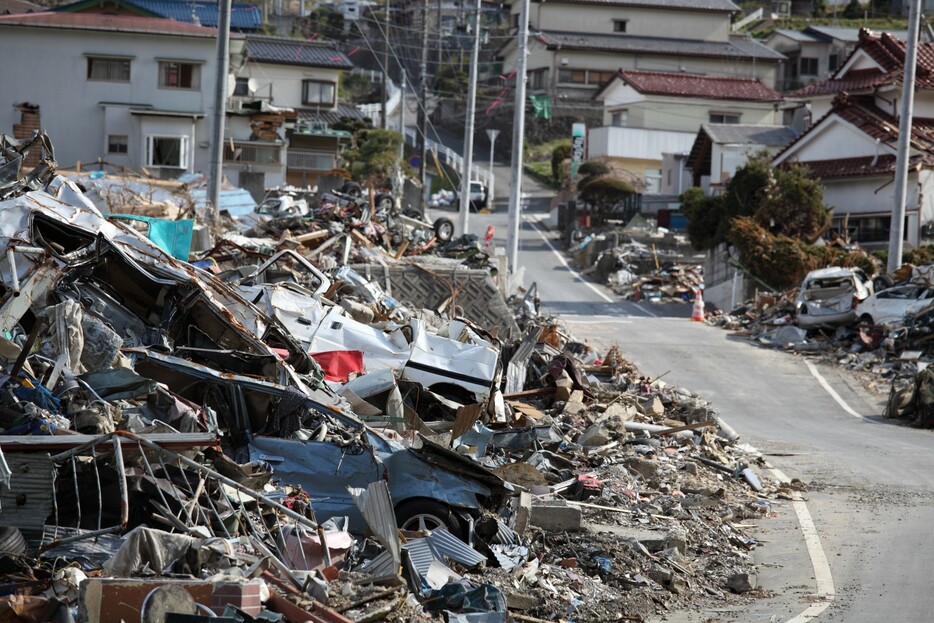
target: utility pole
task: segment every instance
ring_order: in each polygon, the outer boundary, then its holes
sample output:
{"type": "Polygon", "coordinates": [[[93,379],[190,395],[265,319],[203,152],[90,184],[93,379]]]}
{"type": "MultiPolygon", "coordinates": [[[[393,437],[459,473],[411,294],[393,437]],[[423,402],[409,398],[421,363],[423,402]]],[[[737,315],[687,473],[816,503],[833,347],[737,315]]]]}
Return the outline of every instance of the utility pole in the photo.
{"type": "Polygon", "coordinates": [[[383,57],[382,67],[383,73],[383,78],[381,94],[382,109],[381,120],[381,128],[385,130],[388,126],[388,120],[387,116],[388,108],[388,93],[389,71],[389,46],[390,26],[391,22],[390,17],[390,0],[385,0],[384,32],[383,57]]]}
{"type": "Polygon", "coordinates": [[[421,158],[419,172],[422,191],[420,205],[423,211],[428,193],[427,182],[427,156],[428,152],[427,125],[428,73],[427,69],[428,53],[428,0],[423,0],[421,9],[422,31],[420,68],[420,92],[418,110],[418,118],[420,154],[421,158]]]}
{"type": "Polygon", "coordinates": [[[402,138],[399,150],[399,155],[394,172],[392,180],[392,194],[395,199],[397,207],[403,209],[406,207],[402,204],[404,189],[404,179],[402,173],[402,169],[405,158],[406,137],[405,130],[406,92],[407,88],[406,81],[406,73],[404,67],[400,67],[401,71],[400,125],[400,131],[402,138]]]}
{"type": "Polygon", "coordinates": [[[459,221],[461,234],[467,234],[470,208],[470,187],[474,137],[474,129],[478,72],[478,63],[480,40],[480,24],[481,0],[476,0],[475,5],[476,11],[473,22],[474,26],[474,40],[469,73],[468,92],[464,145],[465,144],[463,172],[461,180],[461,196],[459,214],[459,221]]]}
{"type": "Polygon", "coordinates": [[[525,116],[526,79],[527,57],[528,21],[530,0],[522,0],[520,6],[518,44],[518,62],[516,72],[516,85],[512,153],[512,166],[509,211],[509,224],[507,240],[507,251],[510,271],[514,276],[518,268],[518,248],[519,228],[521,217],[521,189],[523,162],[523,148],[525,116]]]}
{"type": "Polygon", "coordinates": [[[443,62],[442,31],[442,0],[437,0],[437,66],[435,72],[436,76],[439,72],[443,62]]]}
{"type": "Polygon", "coordinates": [[[218,221],[220,210],[220,193],[223,174],[222,167],[224,148],[224,138],[229,65],[229,43],[231,0],[219,0],[219,14],[216,49],[216,65],[214,104],[214,120],[211,139],[211,158],[208,179],[208,191],[207,195],[211,210],[210,215],[213,224],[218,221]]]}
{"type": "Polygon", "coordinates": [[[908,171],[910,156],[910,136],[912,124],[914,92],[918,42],[920,7],[921,0],[910,0],[906,54],[903,75],[902,104],[899,122],[899,134],[897,147],[896,168],[894,183],[895,203],[891,218],[889,248],[887,267],[889,273],[894,272],[902,263],[904,240],[904,225],[906,210],[908,171]]]}

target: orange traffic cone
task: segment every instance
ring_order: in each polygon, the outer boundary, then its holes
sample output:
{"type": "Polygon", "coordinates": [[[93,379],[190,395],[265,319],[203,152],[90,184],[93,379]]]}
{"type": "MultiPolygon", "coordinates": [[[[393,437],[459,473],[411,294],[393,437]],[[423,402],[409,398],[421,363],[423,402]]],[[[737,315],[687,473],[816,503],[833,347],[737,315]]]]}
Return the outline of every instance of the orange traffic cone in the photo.
{"type": "Polygon", "coordinates": [[[701,288],[697,288],[695,291],[695,298],[692,311],[691,321],[702,322],[705,320],[704,309],[704,305],[701,288]]]}

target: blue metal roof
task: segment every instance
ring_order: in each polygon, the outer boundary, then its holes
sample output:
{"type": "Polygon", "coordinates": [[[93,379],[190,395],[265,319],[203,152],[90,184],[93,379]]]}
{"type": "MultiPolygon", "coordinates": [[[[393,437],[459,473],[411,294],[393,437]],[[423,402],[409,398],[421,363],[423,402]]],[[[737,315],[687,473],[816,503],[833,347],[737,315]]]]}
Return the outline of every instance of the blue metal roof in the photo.
{"type": "MultiPolygon", "coordinates": [[[[167,18],[182,22],[193,23],[199,23],[203,26],[216,28],[218,23],[218,4],[201,0],[122,0],[126,3],[167,18]]],[[[231,13],[231,29],[238,31],[257,31],[261,25],[261,13],[257,5],[248,3],[233,3],[231,13]]]]}

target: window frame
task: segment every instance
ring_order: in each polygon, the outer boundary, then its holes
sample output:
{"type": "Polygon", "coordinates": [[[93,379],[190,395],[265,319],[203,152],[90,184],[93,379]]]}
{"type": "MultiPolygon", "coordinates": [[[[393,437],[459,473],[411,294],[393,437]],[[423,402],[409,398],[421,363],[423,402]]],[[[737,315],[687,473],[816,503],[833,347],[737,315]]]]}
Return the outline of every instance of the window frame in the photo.
{"type": "Polygon", "coordinates": [[[629,115],[628,117],[629,109],[623,109],[621,110],[611,111],[610,126],[613,127],[628,127],[629,115]],[[615,123],[617,122],[617,116],[620,122],[619,124],[615,123]]]}
{"type": "Polygon", "coordinates": [[[128,155],[129,149],[129,135],[109,134],[107,136],[107,153],[117,155],[128,155]],[[113,148],[116,146],[119,147],[122,143],[123,150],[113,148]],[[122,142],[117,142],[113,139],[123,139],[122,142]]]}
{"type": "Polygon", "coordinates": [[[718,124],[742,124],[742,114],[734,112],[712,111],[708,111],[708,122],[718,124]],[[720,117],[720,120],[715,120],[714,117],[720,117]],[[727,119],[735,119],[735,121],[729,120],[727,119]]]}
{"type": "Polygon", "coordinates": [[[613,32],[618,34],[622,34],[627,33],[627,29],[628,19],[612,19],[613,27],[613,32]]]}
{"type": "Polygon", "coordinates": [[[163,89],[187,91],[200,91],[201,87],[201,68],[200,63],[191,62],[179,60],[158,60],[158,88],[163,89]],[[179,84],[169,84],[168,75],[171,66],[177,66],[177,72],[179,84]],[[181,84],[184,77],[184,68],[190,68],[190,75],[188,76],[190,83],[189,87],[181,84]]]}
{"type": "Polygon", "coordinates": [[[132,76],[131,57],[123,57],[100,55],[86,55],[86,80],[96,82],[126,83],[130,83],[132,76]],[[108,67],[107,74],[110,75],[116,64],[120,64],[121,71],[112,73],[118,73],[123,74],[123,69],[125,69],[125,77],[119,77],[115,78],[107,77],[94,77],[94,65],[97,63],[106,63],[108,67]]]}
{"type": "Polygon", "coordinates": [[[819,58],[815,57],[805,57],[803,56],[799,58],[799,76],[819,76],[819,58]],[[808,70],[813,69],[813,71],[806,71],[806,64],[808,70]]]}
{"type": "Polygon", "coordinates": [[[336,82],[324,80],[310,79],[302,80],[302,90],[301,94],[302,100],[302,104],[306,106],[325,106],[332,107],[336,104],[337,90],[337,86],[336,82]],[[329,102],[321,101],[312,101],[308,99],[309,91],[309,87],[313,85],[325,86],[329,87],[331,91],[331,98],[329,102]]]}
{"type": "Polygon", "coordinates": [[[149,134],[146,137],[146,146],[144,162],[146,167],[181,169],[188,170],[191,156],[190,145],[191,141],[189,136],[185,135],[149,134]],[[179,140],[179,165],[167,164],[155,164],[153,160],[155,140],[166,140],[169,139],[175,139],[179,140]]]}

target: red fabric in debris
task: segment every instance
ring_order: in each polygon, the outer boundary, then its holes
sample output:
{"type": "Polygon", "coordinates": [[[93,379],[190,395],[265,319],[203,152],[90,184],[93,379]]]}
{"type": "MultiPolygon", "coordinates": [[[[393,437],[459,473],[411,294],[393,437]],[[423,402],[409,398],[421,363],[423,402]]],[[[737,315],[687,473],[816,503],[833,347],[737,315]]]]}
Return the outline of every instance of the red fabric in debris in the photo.
{"type": "Polygon", "coordinates": [[[346,351],[332,351],[317,353],[310,353],[311,357],[320,365],[325,374],[325,379],[329,381],[335,381],[346,382],[351,373],[364,374],[363,355],[362,351],[354,350],[348,350],[346,351]]]}

